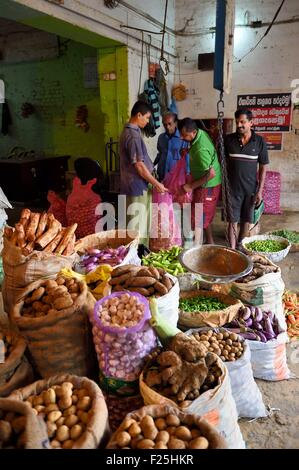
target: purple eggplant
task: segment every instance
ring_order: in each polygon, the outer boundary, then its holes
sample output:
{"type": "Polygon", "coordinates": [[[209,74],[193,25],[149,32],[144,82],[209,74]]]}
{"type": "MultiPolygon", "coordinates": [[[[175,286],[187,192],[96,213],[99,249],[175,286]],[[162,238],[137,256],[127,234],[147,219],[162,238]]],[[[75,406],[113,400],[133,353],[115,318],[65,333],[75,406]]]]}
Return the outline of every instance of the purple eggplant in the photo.
{"type": "Polygon", "coordinates": [[[258,331],[256,332],[257,334],[260,338],[261,342],[265,343],[267,342],[267,338],[265,336],[261,331],[258,331]]]}
{"type": "Polygon", "coordinates": [[[272,335],[275,335],[272,325],[272,324],[269,317],[267,316],[268,317],[264,318],[264,327],[265,331],[266,331],[272,335]]]}
{"type": "Polygon", "coordinates": [[[242,310],[241,314],[241,318],[246,321],[247,320],[249,319],[251,315],[251,311],[249,307],[244,307],[242,310]]]}
{"type": "Polygon", "coordinates": [[[251,327],[253,323],[253,322],[252,318],[249,318],[246,320],[245,321],[247,327],[251,327]]]}
{"type": "Polygon", "coordinates": [[[237,320],[232,320],[229,324],[228,328],[239,328],[240,326],[239,321],[237,320]]]}
{"type": "Polygon", "coordinates": [[[257,331],[262,331],[263,329],[263,328],[260,323],[255,320],[255,321],[252,322],[252,328],[257,331]]]}
{"type": "Polygon", "coordinates": [[[274,334],[273,335],[268,332],[264,330],[263,332],[262,332],[268,341],[273,339],[277,336],[274,334]]]}
{"type": "Polygon", "coordinates": [[[230,327],[226,329],[229,330],[231,332],[235,333],[240,334],[241,330],[240,328],[233,328],[230,327]]]}
{"type": "Polygon", "coordinates": [[[274,319],[274,313],[272,311],[268,311],[267,313],[269,318],[272,323],[274,319]]]}
{"type": "Polygon", "coordinates": [[[261,309],[262,308],[256,307],[255,310],[255,319],[258,323],[259,322],[263,319],[263,313],[261,309]]]}
{"type": "Polygon", "coordinates": [[[251,332],[243,332],[239,334],[245,339],[250,340],[261,340],[259,339],[261,338],[257,339],[257,335],[255,333],[251,332]]]}

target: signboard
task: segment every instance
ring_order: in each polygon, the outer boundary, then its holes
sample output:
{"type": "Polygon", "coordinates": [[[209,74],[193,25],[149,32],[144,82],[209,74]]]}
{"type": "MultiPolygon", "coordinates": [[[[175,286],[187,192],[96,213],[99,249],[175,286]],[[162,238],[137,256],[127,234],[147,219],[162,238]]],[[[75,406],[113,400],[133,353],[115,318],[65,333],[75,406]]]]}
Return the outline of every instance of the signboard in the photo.
{"type": "Polygon", "coordinates": [[[248,108],[252,111],[255,131],[260,132],[289,132],[291,123],[291,93],[274,93],[272,94],[262,94],[242,95],[238,95],[237,100],[237,108],[248,108]]]}
{"type": "Polygon", "coordinates": [[[264,133],[258,132],[258,134],[262,136],[266,142],[268,150],[275,151],[281,151],[282,149],[282,133],[272,132],[264,133]]]}

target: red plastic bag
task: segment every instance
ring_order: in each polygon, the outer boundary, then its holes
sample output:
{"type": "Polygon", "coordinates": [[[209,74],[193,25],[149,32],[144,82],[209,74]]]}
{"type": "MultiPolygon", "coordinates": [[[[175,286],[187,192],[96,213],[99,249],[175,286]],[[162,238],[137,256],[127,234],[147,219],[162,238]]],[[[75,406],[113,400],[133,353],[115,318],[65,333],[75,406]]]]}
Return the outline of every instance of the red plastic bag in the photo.
{"type": "Polygon", "coordinates": [[[165,177],[163,181],[164,186],[167,187],[172,197],[173,202],[175,202],[181,205],[192,202],[192,192],[185,193],[183,186],[187,183],[191,183],[192,179],[191,175],[187,175],[186,166],[186,152],[172,169],[165,177]]]}
{"type": "Polygon", "coordinates": [[[152,220],[151,235],[149,245],[150,251],[159,251],[162,249],[167,249],[173,246],[180,246],[182,245],[180,228],[176,222],[174,214],[172,195],[168,193],[160,193],[153,189],[152,198],[152,220]]]}
{"type": "Polygon", "coordinates": [[[67,226],[66,213],[66,202],[61,198],[53,191],[49,190],[47,195],[47,199],[50,204],[50,206],[48,210],[48,213],[52,213],[57,220],[63,225],[61,226],[67,226]]]}
{"type": "Polygon", "coordinates": [[[96,208],[99,203],[101,203],[101,199],[99,195],[95,194],[92,190],[92,186],[96,183],[96,178],[90,180],[83,186],[79,178],[75,177],[73,181],[73,189],[67,200],[66,207],[66,214],[68,226],[76,222],[78,226],[76,233],[77,238],[81,238],[91,234],[95,233],[96,224],[100,217],[96,215],[96,208]]]}

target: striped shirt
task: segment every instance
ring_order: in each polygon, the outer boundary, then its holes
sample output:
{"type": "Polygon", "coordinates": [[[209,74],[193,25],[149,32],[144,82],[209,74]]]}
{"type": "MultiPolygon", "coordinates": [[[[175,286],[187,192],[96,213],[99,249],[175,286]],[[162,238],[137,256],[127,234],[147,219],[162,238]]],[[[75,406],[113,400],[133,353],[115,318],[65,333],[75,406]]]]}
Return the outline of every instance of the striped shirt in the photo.
{"type": "Polygon", "coordinates": [[[268,153],[266,144],[263,138],[252,130],[252,136],[247,144],[243,145],[239,136],[238,133],[228,134],[225,139],[225,148],[228,165],[228,175],[231,187],[233,191],[244,190],[248,193],[255,193],[257,188],[257,178],[258,164],[264,165],[269,163],[268,153]]]}

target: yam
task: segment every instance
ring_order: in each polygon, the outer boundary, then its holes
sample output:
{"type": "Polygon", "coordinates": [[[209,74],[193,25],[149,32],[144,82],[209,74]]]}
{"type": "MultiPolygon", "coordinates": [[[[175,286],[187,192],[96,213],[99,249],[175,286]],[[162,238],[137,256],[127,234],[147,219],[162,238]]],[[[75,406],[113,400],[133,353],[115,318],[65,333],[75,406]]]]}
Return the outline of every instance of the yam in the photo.
{"type": "Polygon", "coordinates": [[[35,236],[37,228],[39,223],[41,213],[37,213],[31,212],[30,219],[26,232],[26,239],[30,242],[31,240],[31,242],[35,240],[36,236],[35,236]]]}
{"type": "Polygon", "coordinates": [[[136,277],[132,277],[132,278],[130,281],[130,287],[135,287],[133,286],[140,287],[148,287],[153,285],[157,282],[155,278],[151,277],[147,276],[149,277],[141,276],[142,277],[137,276],[136,277]]]}
{"type": "Polygon", "coordinates": [[[44,232],[46,228],[48,220],[48,214],[45,212],[43,212],[40,216],[39,222],[38,225],[36,232],[36,239],[40,237],[44,232]]]}
{"type": "Polygon", "coordinates": [[[58,245],[62,239],[62,238],[64,235],[65,229],[61,229],[54,238],[44,249],[45,252],[49,253],[53,253],[58,245]]]}
{"type": "Polygon", "coordinates": [[[66,248],[69,242],[72,240],[73,236],[74,235],[78,225],[77,222],[69,227],[68,226],[65,230],[64,236],[62,240],[54,252],[61,255],[66,248]]]}
{"type": "MultiPolygon", "coordinates": [[[[50,222],[50,224],[48,230],[41,235],[36,241],[36,245],[38,249],[43,250],[56,236],[61,229],[61,223],[54,218],[54,220],[50,222]]],[[[50,214],[49,217],[50,219],[50,214]]]]}
{"type": "Polygon", "coordinates": [[[156,291],[163,295],[166,295],[168,292],[168,290],[161,282],[157,281],[154,283],[154,287],[156,291]]]}

